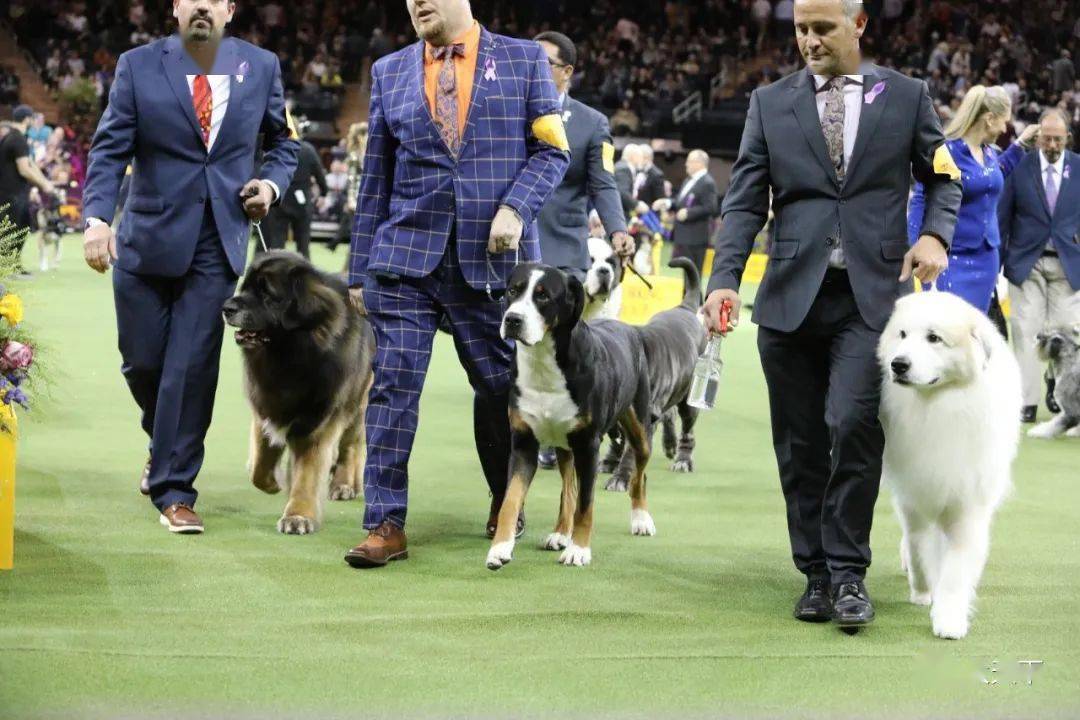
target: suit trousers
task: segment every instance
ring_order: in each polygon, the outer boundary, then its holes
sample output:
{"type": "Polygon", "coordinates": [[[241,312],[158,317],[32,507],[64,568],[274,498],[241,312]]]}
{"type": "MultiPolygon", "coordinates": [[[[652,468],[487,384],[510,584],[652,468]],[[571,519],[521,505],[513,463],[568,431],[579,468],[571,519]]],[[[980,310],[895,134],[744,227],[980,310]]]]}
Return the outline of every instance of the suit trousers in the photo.
{"type": "Polygon", "coordinates": [[[271,208],[262,224],[268,250],[285,249],[288,233],[291,227],[297,253],[310,260],[310,242],[313,211],[310,204],[298,205],[294,202],[277,205],[271,208]]]}
{"type": "Polygon", "coordinates": [[[1077,295],[1069,283],[1059,259],[1052,255],[1044,255],[1035,265],[1029,276],[1020,287],[1010,283],[1011,323],[1015,351],[1021,368],[1023,402],[1025,406],[1038,406],[1043,393],[1043,378],[1045,366],[1036,354],[1036,336],[1049,327],[1066,322],[1070,304],[1077,295]]]}
{"type": "Polygon", "coordinates": [[[758,331],[758,347],[768,388],[774,446],[787,510],[788,528],[794,562],[799,571],[809,576],[830,576],[834,584],[862,579],[871,561],[870,534],[881,474],[884,436],[879,417],[881,374],[875,353],[880,333],[867,325],[860,314],[845,270],[830,270],[805,320],[796,331],[788,333],[761,327],[758,331]]]}
{"type": "Polygon", "coordinates": [[[404,528],[407,513],[408,464],[418,424],[419,401],[431,357],[433,339],[442,319],[447,321],[461,363],[474,390],[473,419],[474,438],[481,466],[491,493],[500,503],[506,491],[510,451],[508,410],[513,345],[499,336],[504,304],[500,296],[493,301],[483,292],[468,286],[462,274],[455,244],[451,239],[442,260],[433,273],[423,278],[380,279],[368,274],[364,287],[365,304],[376,338],[373,385],[370,392],[366,420],[367,459],[364,474],[365,509],[364,528],[373,529],[386,520],[404,528]]]}
{"type": "Polygon", "coordinates": [[[113,268],[113,285],[122,373],[142,414],[142,428],[150,438],[150,466],[149,483],[151,500],[160,511],[179,501],[193,507],[198,495],[193,485],[204,459],[204,440],[211,421],[217,383],[224,326],[222,316],[223,303],[234,293],[237,277],[230,266],[208,203],[193,260],[187,272],[179,277],[139,275],[113,268]]]}

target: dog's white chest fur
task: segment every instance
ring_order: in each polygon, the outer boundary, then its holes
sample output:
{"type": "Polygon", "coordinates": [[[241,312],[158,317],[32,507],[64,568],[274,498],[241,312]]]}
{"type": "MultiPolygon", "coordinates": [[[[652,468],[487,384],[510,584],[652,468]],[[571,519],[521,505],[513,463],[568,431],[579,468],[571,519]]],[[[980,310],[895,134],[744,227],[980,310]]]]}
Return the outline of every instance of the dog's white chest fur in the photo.
{"type": "Polygon", "coordinates": [[[579,425],[579,408],[570,395],[564,374],[556,362],[553,342],[546,337],[540,344],[530,347],[519,344],[516,357],[518,398],[517,409],[522,419],[530,426],[541,445],[568,448],[567,434],[579,425]]]}

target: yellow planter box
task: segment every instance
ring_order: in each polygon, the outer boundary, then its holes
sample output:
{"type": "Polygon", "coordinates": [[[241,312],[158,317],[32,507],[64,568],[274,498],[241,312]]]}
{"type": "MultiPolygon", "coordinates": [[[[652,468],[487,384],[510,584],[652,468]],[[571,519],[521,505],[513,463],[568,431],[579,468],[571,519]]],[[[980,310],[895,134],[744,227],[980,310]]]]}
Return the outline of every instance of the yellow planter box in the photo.
{"type": "Polygon", "coordinates": [[[0,422],[7,430],[0,430],[0,570],[13,568],[14,534],[14,507],[17,431],[17,418],[9,405],[0,404],[0,422]]]}

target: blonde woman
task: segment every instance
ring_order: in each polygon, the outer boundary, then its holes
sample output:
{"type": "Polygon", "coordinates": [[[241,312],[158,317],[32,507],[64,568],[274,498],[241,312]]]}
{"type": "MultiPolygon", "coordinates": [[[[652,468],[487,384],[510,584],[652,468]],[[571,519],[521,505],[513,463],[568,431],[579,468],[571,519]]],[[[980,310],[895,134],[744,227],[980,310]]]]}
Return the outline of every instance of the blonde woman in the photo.
{"type": "Polygon", "coordinates": [[[346,155],[344,159],[347,179],[344,194],[344,203],[340,217],[338,231],[331,249],[335,248],[339,244],[346,244],[350,242],[352,226],[359,190],[360,179],[367,142],[368,134],[368,122],[360,122],[350,125],[346,138],[346,155]]]}
{"type": "MultiPolygon", "coordinates": [[[[936,280],[938,289],[954,293],[984,312],[988,312],[1000,267],[1000,241],[996,210],[1004,185],[1004,181],[1024,156],[1038,130],[1038,125],[1030,125],[1015,143],[1002,153],[991,144],[1005,131],[1012,114],[1010,97],[1002,87],[976,85],[969,90],[945,130],[948,148],[962,174],[963,195],[949,256],[949,268],[936,280]]],[[[916,183],[908,213],[909,243],[914,244],[918,237],[925,208],[924,190],[921,183],[916,183]]]]}

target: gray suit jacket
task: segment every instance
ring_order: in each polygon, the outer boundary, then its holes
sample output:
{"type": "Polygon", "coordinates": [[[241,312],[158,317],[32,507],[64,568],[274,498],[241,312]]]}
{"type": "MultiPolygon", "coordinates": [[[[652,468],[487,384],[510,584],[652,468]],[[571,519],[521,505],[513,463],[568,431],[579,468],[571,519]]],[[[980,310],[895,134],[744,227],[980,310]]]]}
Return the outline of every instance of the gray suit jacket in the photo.
{"type": "Polygon", "coordinates": [[[564,125],[571,152],[571,161],[561,183],[541,209],[536,219],[543,262],[561,268],[587,270],[590,264],[587,243],[589,202],[596,209],[607,234],[625,232],[627,228],[619,193],[614,176],[614,150],[607,118],[599,112],[567,96],[563,109],[564,125]]]}
{"type": "Polygon", "coordinates": [[[961,181],[935,172],[933,158],[945,140],[924,82],[910,78],[892,70],[868,64],[864,66],[864,97],[857,137],[843,185],[839,182],[829,157],[816,106],[813,76],[804,69],[753,92],[738,156],[725,199],[709,291],[724,288],[737,290],[755,239],[768,217],[770,188],[773,199],[774,222],[769,264],[755,300],[753,320],[764,327],[790,333],[802,324],[820,288],[832,250],[841,237],[850,280],[861,316],[873,329],[882,330],[897,298],[912,288],[897,281],[907,249],[906,209],[912,174],[926,186],[927,205],[921,231],[950,244],[961,198],[961,181]]]}

